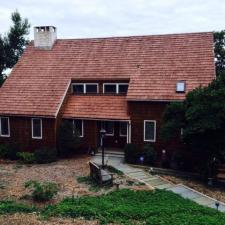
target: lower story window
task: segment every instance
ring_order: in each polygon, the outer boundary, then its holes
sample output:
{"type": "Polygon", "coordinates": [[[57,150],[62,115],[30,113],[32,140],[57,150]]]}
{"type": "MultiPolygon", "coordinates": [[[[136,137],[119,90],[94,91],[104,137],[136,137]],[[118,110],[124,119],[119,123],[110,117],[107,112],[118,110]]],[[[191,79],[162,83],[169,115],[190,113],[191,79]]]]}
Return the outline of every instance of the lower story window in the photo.
{"type": "Polygon", "coordinates": [[[7,117],[0,117],[0,136],[5,137],[10,137],[10,129],[9,118],[7,117]]]}
{"type": "Polygon", "coordinates": [[[83,127],[83,120],[73,120],[74,128],[74,132],[78,134],[79,137],[83,137],[84,136],[83,127]]]}
{"type": "Polygon", "coordinates": [[[38,118],[32,118],[32,138],[35,139],[42,139],[42,119],[38,118]]]}
{"type": "Polygon", "coordinates": [[[156,140],[156,121],[154,120],[145,120],[144,123],[144,141],[155,142],[156,140]]]}
{"type": "Polygon", "coordinates": [[[127,136],[127,122],[120,122],[120,136],[127,136]]]}
{"type": "Polygon", "coordinates": [[[115,135],[114,134],[114,122],[112,121],[103,121],[102,124],[102,129],[105,129],[106,133],[106,135],[111,136],[115,135]]]}

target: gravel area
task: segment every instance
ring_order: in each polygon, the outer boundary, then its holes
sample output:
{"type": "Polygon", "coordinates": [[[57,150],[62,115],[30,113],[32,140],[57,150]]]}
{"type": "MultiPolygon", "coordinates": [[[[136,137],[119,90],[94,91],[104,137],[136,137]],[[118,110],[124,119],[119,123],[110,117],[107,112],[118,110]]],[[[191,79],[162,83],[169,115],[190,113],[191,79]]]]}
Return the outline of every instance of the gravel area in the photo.
{"type": "Polygon", "coordinates": [[[165,175],[161,177],[163,177],[172,182],[172,183],[179,184],[181,183],[184,184],[189,187],[194,189],[213,198],[225,203],[225,188],[214,187],[210,187],[204,184],[199,181],[191,179],[180,178],[173,176],[167,176],[165,175]]]}

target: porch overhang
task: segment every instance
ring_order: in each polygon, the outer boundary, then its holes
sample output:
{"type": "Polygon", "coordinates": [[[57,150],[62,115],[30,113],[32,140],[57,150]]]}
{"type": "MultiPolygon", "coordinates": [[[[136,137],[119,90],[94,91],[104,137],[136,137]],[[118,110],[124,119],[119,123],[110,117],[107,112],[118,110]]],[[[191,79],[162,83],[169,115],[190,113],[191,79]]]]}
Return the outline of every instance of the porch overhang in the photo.
{"type": "Polygon", "coordinates": [[[100,120],[129,121],[130,117],[128,113],[128,108],[127,103],[126,96],[108,96],[98,95],[94,96],[76,95],[70,95],[64,110],[63,117],[65,119],[75,119],[94,120],[100,120]]]}

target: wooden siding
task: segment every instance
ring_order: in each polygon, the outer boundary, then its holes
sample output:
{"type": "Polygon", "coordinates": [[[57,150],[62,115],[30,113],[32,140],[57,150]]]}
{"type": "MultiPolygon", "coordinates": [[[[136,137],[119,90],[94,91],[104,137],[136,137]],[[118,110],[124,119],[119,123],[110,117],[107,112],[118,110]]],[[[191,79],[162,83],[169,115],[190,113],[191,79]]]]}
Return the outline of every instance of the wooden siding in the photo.
{"type": "Polygon", "coordinates": [[[32,136],[32,132],[31,117],[9,117],[10,123],[10,137],[0,137],[0,144],[6,143],[11,144],[11,143],[15,143],[20,151],[32,151],[39,148],[44,147],[56,148],[55,125],[55,119],[46,118],[42,118],[42,139],[33,139],[32,136]]]}

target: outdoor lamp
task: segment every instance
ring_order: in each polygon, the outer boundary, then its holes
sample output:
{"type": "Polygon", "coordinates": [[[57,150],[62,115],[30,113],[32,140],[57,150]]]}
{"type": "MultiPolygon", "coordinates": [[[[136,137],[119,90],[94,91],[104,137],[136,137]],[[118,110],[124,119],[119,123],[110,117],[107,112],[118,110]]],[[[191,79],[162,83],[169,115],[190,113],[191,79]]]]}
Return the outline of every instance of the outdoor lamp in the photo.
{"type": "Polygon", "coordinates": [[[103,140],[105,136],[106,132],[106,130],[105,129],[101,129],[100,132],[101,141],[102,153],[102,167],[103,169],[105,165],[104,164],[104,141],[103,140]]]}

